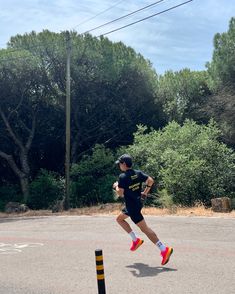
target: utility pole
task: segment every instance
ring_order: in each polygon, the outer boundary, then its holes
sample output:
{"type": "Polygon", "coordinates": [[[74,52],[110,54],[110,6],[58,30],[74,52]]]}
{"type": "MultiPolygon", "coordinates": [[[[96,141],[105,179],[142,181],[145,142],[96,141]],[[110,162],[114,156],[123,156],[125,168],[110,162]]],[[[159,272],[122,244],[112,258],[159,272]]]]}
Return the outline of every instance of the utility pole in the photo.
{"type": "Polygon", "coordinates": [[[65,165],[65,196],[64,209],[67,210],[70,208],[70,155],[71,149],[70,145],[71,137],[71,105],[70,84],[70,69],[71,49],[71,40],[69,31],[66,31],[66,51],[67,55],[66,66],[66,144],[65,165]]]}

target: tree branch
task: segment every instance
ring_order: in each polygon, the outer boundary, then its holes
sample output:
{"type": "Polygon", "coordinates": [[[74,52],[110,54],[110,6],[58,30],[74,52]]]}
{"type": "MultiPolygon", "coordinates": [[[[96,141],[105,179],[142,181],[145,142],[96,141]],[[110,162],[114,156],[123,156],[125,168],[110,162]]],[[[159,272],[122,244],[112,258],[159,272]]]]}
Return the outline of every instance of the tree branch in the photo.
{"type": "Polygon", "coordinates": [[[36,126],[36,115],[34,115],[33,118],[32,125],[29,137],[28,138],[25,148],[27,149],[27,152],[30,148],[32,143],[32,141],[34,137],[36,126]]]}
{"type": "Polygon", "coordinates": [[[18,145],[21,150],[25,149],[24,148],[23,144],[22,143],[17,137],[13,131],[9,123],[9,122],[6,117],[4,113],[1,108],[0,106],[0,114],[6,126],[8,132],[15,143],[17,145],[18,145]]]}
{"type": "Polygon", "coordinates": [[[0,157],[1,157],[7,161],[10,166],[17,176],[21,178],[22,177],[24,176],[24,173],[22,172],[21,171],[17,166],[12,156],[13,155],[10,155],[2,151],[0,151],[0,157]]]}

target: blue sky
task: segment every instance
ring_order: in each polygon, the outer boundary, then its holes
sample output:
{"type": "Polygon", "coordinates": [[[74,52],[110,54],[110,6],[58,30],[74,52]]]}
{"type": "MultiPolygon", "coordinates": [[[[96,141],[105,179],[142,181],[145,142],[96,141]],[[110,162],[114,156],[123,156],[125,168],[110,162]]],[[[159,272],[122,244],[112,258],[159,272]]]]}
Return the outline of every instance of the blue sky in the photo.
{"type": "MultiPolygon", "coordinates": [[[[141,53],[145,58],[150,60],[157,73],[162,74],[167,70],[177,71],[187,67],[193,70],[204,70],[206,61],[211,61],[213,50],[213,39],[215,34],[224,32],[228,30],[229,21],[231,17],[235,17],[235,0],[194,0],[180,7],[145,21],[108,35],[106,36],[114,42],[121,41],[128,46],[134,48],[137,53],[141,53]]],[[[151,0],[114,0],[112,1],[104,0],[22,0],[0,0],[0,47],[4,48],[12,35],[28,33],[33,30],[39,32],[45,29],[55,32],[60,32],[66,30],[75,30],[81,33],[119,17],[132,12],[157,1],[151,0]]],[[[108,26],[92,32],[93,36],[98,36],[113,29],[120,27],[171,7],[187,0],[166,0],[146,10],[108,26]]]]}

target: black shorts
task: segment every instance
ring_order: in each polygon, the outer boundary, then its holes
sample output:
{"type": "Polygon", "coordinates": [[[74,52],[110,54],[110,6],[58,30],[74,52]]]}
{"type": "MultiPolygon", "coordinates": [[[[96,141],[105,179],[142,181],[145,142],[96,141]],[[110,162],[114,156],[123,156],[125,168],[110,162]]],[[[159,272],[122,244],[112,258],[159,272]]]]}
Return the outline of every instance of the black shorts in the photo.
{"type": "Polygon", "coordinates": [[[132,221],[136,224],[143,220],[144,218],[141,212],[141,208],[139,209],[140,208],[133,210],[128,210],[125,206],[122,210],[122,213],[130,217],[132,221]]]}

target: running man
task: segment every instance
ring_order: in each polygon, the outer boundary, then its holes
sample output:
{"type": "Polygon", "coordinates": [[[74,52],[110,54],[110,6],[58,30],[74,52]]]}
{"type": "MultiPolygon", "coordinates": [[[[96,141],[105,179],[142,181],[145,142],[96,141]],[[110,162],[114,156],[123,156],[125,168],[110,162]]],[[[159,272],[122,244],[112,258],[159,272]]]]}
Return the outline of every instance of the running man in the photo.
{"type": "Polygon", "coordinates": [[[119,176],[119,180],[113,184],[113,188],[119,197],[124,197],[125,203],[125,207],[116,219],[119,225],[129,234],[132,239],[132,244],[130,248],[131,251],[134,251],[143,244],[144,241],[136,236],[135,232],[132,229],[126,220],[129,217],[152,242],[160,249],[162,260],[161,264],[164,265],[168,262],[173,251],[173,247],[166,247],[158,238],[154,231],[147,225],[143,216],[141,212],[142,206],[141,198],[146,198],[154,182],[153,178],[139,170],[132,169],[132,160],[131,156],[127,154],[123,154],[116,162],[122,172],[119,176]],[[142,183],[145,183],[145,188],[143,192],[141,192],[142,187],[142,183]]]}

